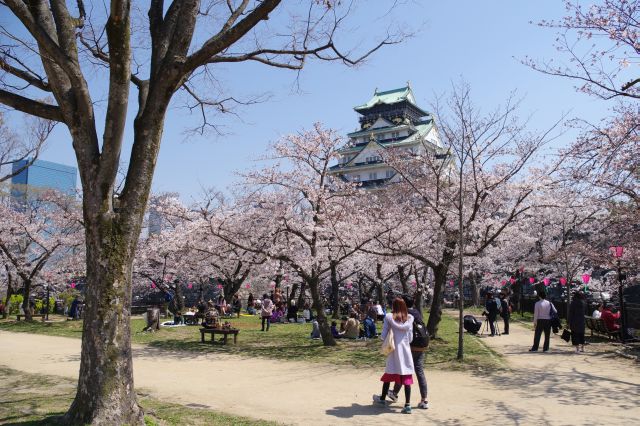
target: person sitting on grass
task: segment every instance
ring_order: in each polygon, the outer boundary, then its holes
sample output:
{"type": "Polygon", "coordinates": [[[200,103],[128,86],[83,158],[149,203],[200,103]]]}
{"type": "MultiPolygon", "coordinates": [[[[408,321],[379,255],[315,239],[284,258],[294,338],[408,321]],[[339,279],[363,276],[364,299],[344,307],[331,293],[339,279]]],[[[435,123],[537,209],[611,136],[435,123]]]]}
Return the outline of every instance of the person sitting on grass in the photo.
{"type": "Polygon", "coordinates": [[[280,303],[276,304],[276,308],[273,313],[271,317],[271,322],[273,323],[284,322],[284,318],[285,310],[283,305],[280,301],[280,303]]]}
{"type": "Polygon", "coordinates": [[[311,339],[320,339],[321,336],[320,331],[319,324],[317,320],[313,320],[312,322],[312,326],[311,339]]]}
{"type": "MultiPolygon", "coordinates": [[[[368,315],[363,322],[363,337],[368,338],[373,338],[377,337],[377,332],[375,322],[371,315],[368,315]]],[[[374,313],[375,315],[375,310],[374,313]]]]}
{"type": "Polygon", "coordinates": [[[359,337],[359,322],[357,318],[357,314],[353,311],[345,324],[344,331],[340,335],[341,338],[356,339],[359,337]]]}
{"type": "Polygon", "coordinates": [[[287,311],[287,320],[290,322],[296,323],[297,322],[297,318],[298,308],[297,308],[295,300],[291,300],[290,303],[289,309],[287,311]]]}
{"type": "Polygon", "coordinates": [[[241,301],[238,294],[237,293],[233,295],[232,301],[232,305],[233,313],[236,313],[238,318],[240,317],[240,316],[242,305],[241,301]]]}
{"type": "Polygon", "coordinates": [[[339,332],[337,328],[337,324],[336,321],[332,321],[331,324],[331,332],[333,337],[335,338],[339,338],[341,337],[339,332]]]}

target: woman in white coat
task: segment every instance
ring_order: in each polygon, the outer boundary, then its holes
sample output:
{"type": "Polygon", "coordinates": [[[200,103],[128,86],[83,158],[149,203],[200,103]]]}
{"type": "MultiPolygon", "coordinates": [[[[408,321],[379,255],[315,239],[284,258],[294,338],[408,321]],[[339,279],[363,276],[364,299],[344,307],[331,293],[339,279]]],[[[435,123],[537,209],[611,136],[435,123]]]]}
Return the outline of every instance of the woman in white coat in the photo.
{"type": "Polygon", "coordinates": [[[406,304],[402,298],[395,298],[392,304],[392,313],[386,315],[384,319],[383,328],[381,336],[383,341],[392,329],[395,348],[387,357],[385,371],[380,380],[383,381],[382,394],[373,396],[374,402],[382,405],[386,405],[385,399],[387,396],[391,381],[404,386],[405,394],[405,405],[401,413],[407,414],[411,413],[410,397],[413,381],[412,376],[414,372],[414,367],[410,344],[413,338],[413,316],[408,314],[406,304]]]}

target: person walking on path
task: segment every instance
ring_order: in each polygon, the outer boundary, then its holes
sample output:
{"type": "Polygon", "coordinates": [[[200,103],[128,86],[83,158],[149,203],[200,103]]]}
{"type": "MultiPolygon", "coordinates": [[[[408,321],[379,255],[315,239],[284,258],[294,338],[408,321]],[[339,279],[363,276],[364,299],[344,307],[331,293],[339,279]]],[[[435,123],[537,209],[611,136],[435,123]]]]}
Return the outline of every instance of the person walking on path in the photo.
{"type": "Polygon", "coordinates": [[[269,296],[265,293],[263,297],[261,312],[262,326],[262,330],[260,331],[265,331],[265,321],[266,323],[266,331],[269,331],[274,305],[269,296]]]}
{"type": "Polygon", "coordinates": [[[499,296],[500,298],[501,309],[500,316],[502,317],[504,325],[503,330],[503,335],[509,335],[510,309],[510,302],[508,297],[504,291],[501,291],[499,296]]]}
{"type": "MultiPolygon", "coordinates": [[[[413,341],[410,346],[414,367],[414,371],[418,381],[421,398],[418,408],[425,409],[429,408],[427,395],[428,391],[427,381],[424,371],[424,364],[426,347],[415,346],[413,341]]],[[[414,305],[414,299],[407,297],[404,299],[408,309],[408,313],[414,317],[414,323],[417,321],[423,323],[423,317],[421,312],[413,307],[414,305]]],[[[396,383],[393,390],[388,393],[389,399],[395,402],[397,398],[401,385],[396,383]]]]}
{"type": "Polygon", "coordinates": [[[408,313],[406,304],[402,298],[395,298],[392,303],[392,313],[387,314],[384,318],[382,334],[381,335],[383,342],[389,332],[392,331],[395,348],[387,357],[385,371],[380,380],[383,382],[382,395],[373,395],[374,402],[382,405],[386,405],[385,399],[389,391],[390,383],[394,382],[399,385],[404,385],[405,401],[405,405],[401,412],[404,414],[411,414],[410,395],[413,382],[412,375],[414,372],[414,365],[410,345],[413,338],[413,323],[414,317],[408,313]]]}
{"type": "Polygon", "coordinates": [[[551,316],[552,304],[546,300],[546,293],[542,288],[538,293],[539,302],[536,302],[534,310],[534,317],[533,321],[535,329],[533,347],[528,351],[533,352],[538,351],[541,336],[544,331],[545,337],[543,347],[543,351],[546,352],[549,350],[549,343],[551,327],[551,316]]]}
{"type": "Polygon", "coordinates": [[[586,310],[585,297],[583,293],[579,291],[574,293],[574,297],[569,308],[569,316],[568,321],[571,332],[571,340],[572,344],[575,348],[576,352],[584,352],[585,336],[585,312],[586,310]]]}

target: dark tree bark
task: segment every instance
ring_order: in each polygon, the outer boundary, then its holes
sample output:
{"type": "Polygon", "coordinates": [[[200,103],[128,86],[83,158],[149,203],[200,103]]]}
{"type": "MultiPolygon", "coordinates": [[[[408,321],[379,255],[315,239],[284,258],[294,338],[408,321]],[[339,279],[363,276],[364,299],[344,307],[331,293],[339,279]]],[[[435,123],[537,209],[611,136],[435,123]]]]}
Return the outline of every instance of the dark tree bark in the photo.
{"type": "Polygon", "coordinates": [[[22,289],[23,297],[22,306],[24,313],[25,321],[32,321],[33,317],[30,305],[30,300],[31,284],[32,284],[31,280],[27,279],[28,280],[23,280],[23,285],[22,289]]]}
{"type": "Polygon", "coordinates": [[[430,312],[427,324],[427,330],[431,337],[437,337],[437,333],[442,314],[442,293],[446,284],[447,273],[453,260],[453,255],[456,245],[455,241],[449,240],[443,253],[443,255],[439,263],[433,267],[432,267],[434,275],[434,288],[433,299],[431,305],[430,312]]]}
{"type": "Polygon", "coordinates": [[[297,303],[300,308],[303,308],[305,303],[305,293],[307,288],[307,284],[304,280],[300,285],[300,291],[297,303]]]}
{"type": "Polygon", "coordinates": [[[338,279],[337,268],[337,263],[331,260],[330,266],[331,296],[332,318],[335,319],[340,318],[339,290],[339,285],[340,283],[338,279]]]}
{"type": "Polygon", "coordinates": [[[328,323],[321,297],[319,291],[319,285],[320,281],[319,278],[314,276],[309,278],[307,283],[310,290],[313,302],[313,307],[316,312],[316,318],[318,322],[320,331],[324,346],[335,346],[336,342],[331,332],[329,323],[328,323]]]}
{"type": "Polygon", "coordinates": [[[397,265],[397,270],[402,289],[403,294],[408,295],[409,293],[408,287],[407,285],[409,277],[411,274],[411,268],[409,272],[410,273],[405,273],[405,265],[397,265]]]}
{"type": "Polygon", "coordinates": [[[13,280],[13,276],[9,269],[7,265],[5,265],[5,268],[7,276],[7,289],[5,305],[5,309],[3,315],[3,319],[7,319],[9,312],[10,304],[10,300],[14,293],[13,284],[12,286],[13,280]]]}

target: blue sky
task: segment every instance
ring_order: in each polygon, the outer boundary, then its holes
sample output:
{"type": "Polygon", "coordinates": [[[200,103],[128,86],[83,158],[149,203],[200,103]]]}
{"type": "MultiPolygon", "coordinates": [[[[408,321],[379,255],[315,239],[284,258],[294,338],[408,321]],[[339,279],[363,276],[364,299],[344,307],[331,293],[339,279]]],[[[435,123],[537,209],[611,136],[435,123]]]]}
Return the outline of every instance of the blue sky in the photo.
{"type": "MultiPolygon", "coordinates": [[[[557,0],[521,1],[510,0],[441,2],[407,0],[389,18],[418,31],[416,35],[402,44],[388,47],[376,53],[366,64],[354,69],[334,63],[310,62],[300,76],[296,86],[297,73],[253,64],[230,65],[218,75],[228,94],[244,97],[267,92],[271,96],[267,102],[238,109],[239,118],[214,116],[213,120],[224,123],[226,135],[219,137],[210,134],[203,136],[185,135],[184,129],[198,125],[198,117],[175,104],[168,114],[153,186],[155,192],[169,191],[180,192],[185,200],[197,195],[202,187],[224,188],[237,180],[234,171],[255,166],[254,159],[263,153],[268,144],[281,135],[297,131],[319,121],[346,134],[357,127],[357,115],[351,108],[368,100],[376,87],[381,90],[404,86],[409,80],[419,103],[427,110],[435,95],[450,91],[452,83],[463,79],[470,84],[475,103],[488,111],[500,103],[514,90],[524,98],[521,116],[533,115],[531,126],[542,130],[566,113],[593,121],[606,114],[611,105],[575,91],[571,81],[542,75],[521,64],[518,60],[526,57],[561,60],[553,46],[554,31],[528,23],[546,19],[560,19],[564,13],[563,3],[557,0]]],[[[362,35],[384,29],[385,22],[369,11],[363,1],[352,24],[354,31],[342,39],[349,43],[368,42],[362,35]]],[[[58,129],[41,158],[71,165],[75,163],[68,132],[58,129]]],[[[572,135],[568,133],[556,143],[567,143],[572,135]]],[[[389,2],[371,1],[378,4],[389,2]]]]}

